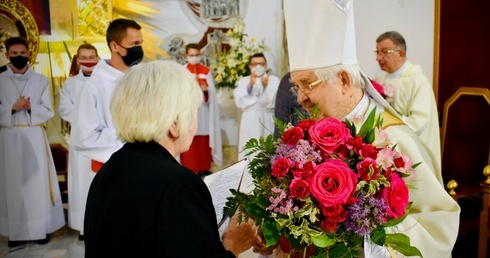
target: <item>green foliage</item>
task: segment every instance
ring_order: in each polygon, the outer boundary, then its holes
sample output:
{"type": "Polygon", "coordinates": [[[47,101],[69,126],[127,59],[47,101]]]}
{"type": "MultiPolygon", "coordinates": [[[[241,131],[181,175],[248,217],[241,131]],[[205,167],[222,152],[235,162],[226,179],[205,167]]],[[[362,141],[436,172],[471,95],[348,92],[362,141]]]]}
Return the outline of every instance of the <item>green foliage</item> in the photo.
{"type": "Polygon", "coordinates": [[[372,143],[373,142],[375,138],[375,134],[374,129],[375,122],[376,106],[370,113],[367,118],[366,120],[361,127],[358,134],[362,137],[363,141],[364,142],[368,143],[372,143]]]}
{"type": "Polygon", "coordinates": [[[411,246],[409,237],[403,234],[399,233],[394,233],[396,234],[387,234],[386,236],[386,240],[385,244],[388,248],[392,247],[391,248],[397,251],[406,256],[414,256],[423,257],[421,253],[416,247],[412,246],[411,246]]]}

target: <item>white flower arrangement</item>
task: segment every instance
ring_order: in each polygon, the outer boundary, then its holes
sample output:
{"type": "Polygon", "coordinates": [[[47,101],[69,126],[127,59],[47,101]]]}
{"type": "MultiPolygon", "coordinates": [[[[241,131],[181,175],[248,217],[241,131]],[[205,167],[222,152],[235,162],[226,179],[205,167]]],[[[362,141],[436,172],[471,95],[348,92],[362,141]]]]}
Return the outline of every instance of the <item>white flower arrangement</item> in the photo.
{"type": "Polygon", "coordinates": [[[262,53],[267,51],[270,49],[265,45],[264,40],[257,42],[253,37],[247,40],[247,36],[244,32],[245,27],[245,23],[242,18],[238,18],[231,29],[226,32],[226,35],[230,49],[221,53],[221,54],[211,66],[213,70],[215,83],[217,88],[235,88],[238,80],[249,73],[248,64],[250,56],[256,53],[262,53]]]}

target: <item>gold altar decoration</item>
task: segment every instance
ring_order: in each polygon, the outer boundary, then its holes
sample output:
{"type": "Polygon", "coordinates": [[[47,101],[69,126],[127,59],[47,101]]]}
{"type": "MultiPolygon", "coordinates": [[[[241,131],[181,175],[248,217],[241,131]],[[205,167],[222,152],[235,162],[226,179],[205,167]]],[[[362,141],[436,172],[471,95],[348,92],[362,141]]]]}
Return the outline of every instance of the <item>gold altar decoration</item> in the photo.
{"type": "Polygon", "coordinates": [[[79,36],[86,37],[90,37],[105,36],[107,27],[112,19],[110,10],[112,9],[111,5],[111,1],[103,0],[80,0],[78,4],[78,26],[79,36]]]}
{"type": "Polygon", "coordinates": [[[5,50],[4,43],[7,38],[17,36],[21,36],[27,39],[29,47],[29,62],[31,65],[35,62],[39,47],[39,31],[33,16],[25,6],[16,0],[2,0],[0,3],[0,13],[1,17],[0,30],[0,49],[2,54],[0,54],[4,59],[0,59],[0,65],[5,65],[7,61],[4,54],[5,50]]]}

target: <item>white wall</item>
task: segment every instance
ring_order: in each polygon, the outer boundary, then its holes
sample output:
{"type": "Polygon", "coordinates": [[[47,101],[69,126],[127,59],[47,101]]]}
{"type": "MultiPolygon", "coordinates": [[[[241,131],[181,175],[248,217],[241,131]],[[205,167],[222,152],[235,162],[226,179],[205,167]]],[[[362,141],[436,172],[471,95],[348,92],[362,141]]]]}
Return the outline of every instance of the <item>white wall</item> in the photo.
{"type": "Polygon", "coordinates": [[[248,0],[248,7],[244,20],[246,25],[245,32],[249,38],[253,37],[258,40],[265,39],[266,44],[271,50],[265,54],[268,61],[268,68],[272,69],[272,74],[280,78],[283,75],[280,70],[281,65],[281,61],[284,57],[284,52],[282,48],[282,41],[284,32],[282,27],[283,21],[282,0],[248,0]]]}
{"type": "Polygon", "coordinates": [[[425,73],[432,82],[433,74],[434,28],[435,0],[358,0],[354,2],[354,11],[355,15],[357,52],[359,63],[368,76],[373,77],[379,68],[373,53],[376,43],[376,38],[381,34],[387,31],[396,30],[404,36],[407,44],[407,59],[412,63],[421,65],[425,73]]]}

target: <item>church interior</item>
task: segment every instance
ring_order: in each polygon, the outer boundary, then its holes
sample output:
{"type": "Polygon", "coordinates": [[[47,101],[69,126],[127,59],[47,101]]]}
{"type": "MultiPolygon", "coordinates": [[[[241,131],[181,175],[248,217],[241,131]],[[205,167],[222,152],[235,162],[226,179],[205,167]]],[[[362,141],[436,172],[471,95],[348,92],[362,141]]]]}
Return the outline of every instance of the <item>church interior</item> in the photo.
{"type": "MultiPolygon", "coordinates": [[[[381,33],[388,30],[396,30],[404,34],[409,46],[409,58],[412,62],[421,64],[432,83],[437,105],[439,118],[442,156],[442,175],[446,189],[460,205],[461,211],[458,239],[453,251],[453,258],[490,257],[488,213],[490,206],[490,84],[487,78],[490,56],[490,35],[488,16],[490,4],[483,0],[479,0],[466,3],[454,0],[401,0],[359,1],[354,3],[356,16],[356,38],[359,63],[368,76],[373,77],[379,70],[372,52],[375,47],[375,39],[381,33]]],[[[183,64],[186,43],[197,43],[201,48],[205,63],[211,65],[231,47],[225,32],[234,29],[234,22],[240,18],[245,22],[244,33],[253,42],[263,41],[268,49],[265,53],[270,71],[280,79],[288,70],[288,55],[281,1],[244,0],[0,0],[0,67],[7,64],[4,42],[9,37],[21,36],[28,39],[30,51],[29,62],[33,69],[49,78],[54,109],[59,101],[61,87],[70,74],[73,58],[79,45],[86,41],[94,45],[103,59],[111,58],[105,38],[105,31],[111,20],[118,18],[135,19],[142,27],[143,37],[144,61],[172,59],[183,64]]],[[[83,242],[77,239],[78,234],[66,226],[52,235],[52,240],[48,245],[40,246],[34,244],[21,247],[9,248],[5,237],[0,237],[0,258],[15,257],[31,257],[74,258],[83,257],[83,242]]],[[[217,171],[237,161],[240,112],[233,103],[232,86],[222,86],[218,90],[220,110],[220,126],[223,142],[223,165],[213,164],[211,171],[217,171]]],[[[56,114],[46,125],[65,209],[69,207],[66,180],[70,176],[67,170],[70,124],[56,114]]],[[[258,257],[250,252],[239,257],[258,257]]]]}

